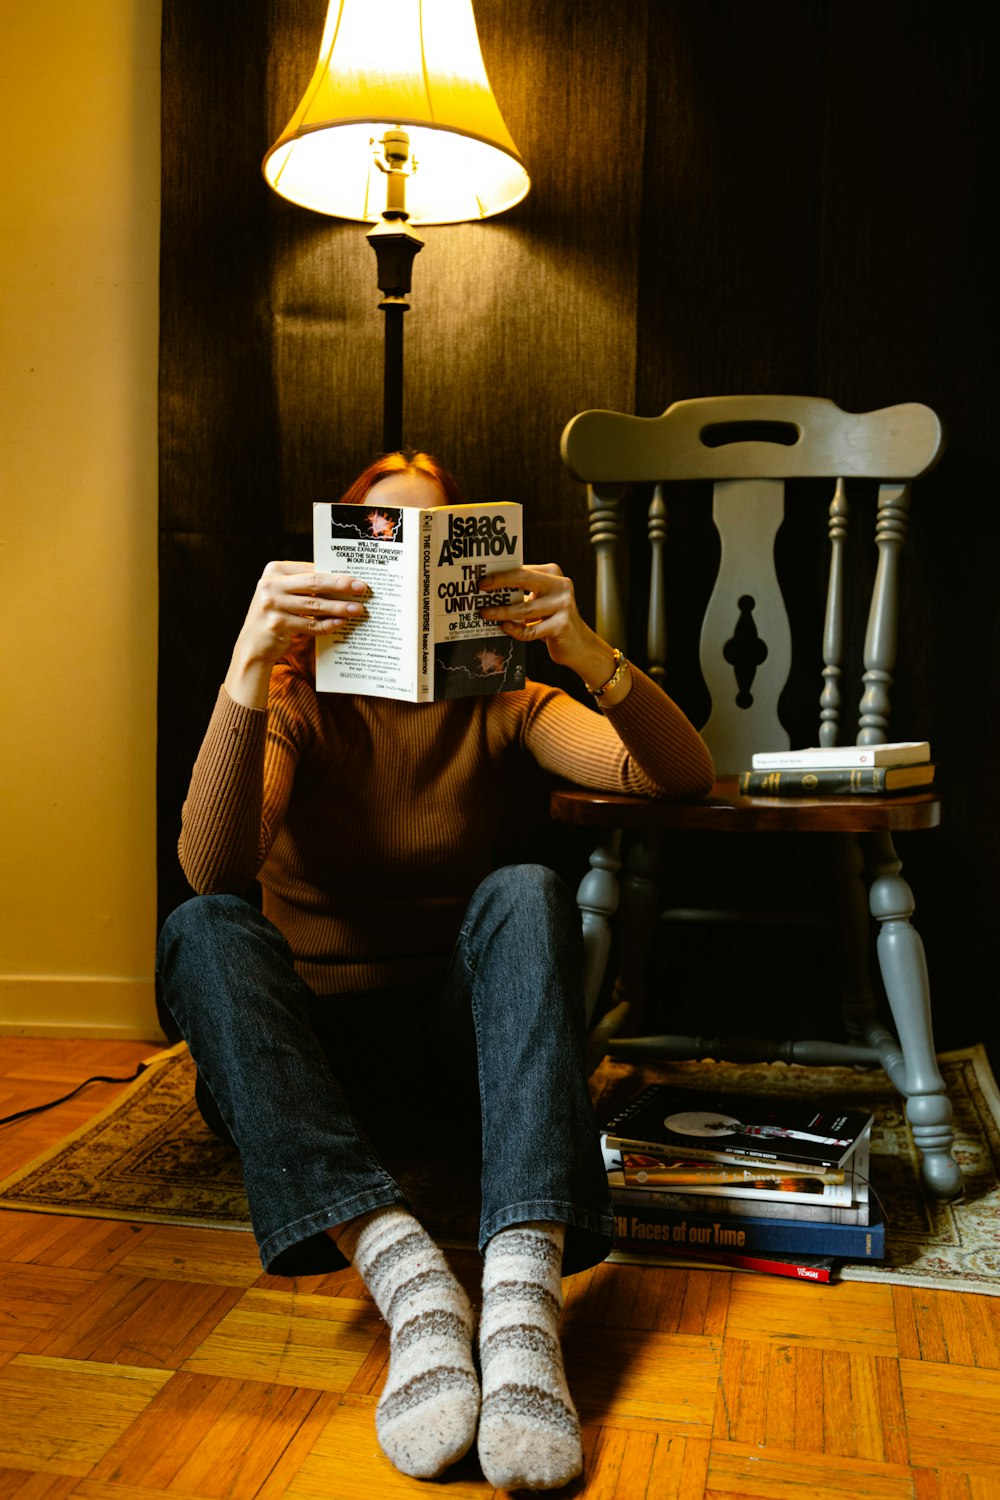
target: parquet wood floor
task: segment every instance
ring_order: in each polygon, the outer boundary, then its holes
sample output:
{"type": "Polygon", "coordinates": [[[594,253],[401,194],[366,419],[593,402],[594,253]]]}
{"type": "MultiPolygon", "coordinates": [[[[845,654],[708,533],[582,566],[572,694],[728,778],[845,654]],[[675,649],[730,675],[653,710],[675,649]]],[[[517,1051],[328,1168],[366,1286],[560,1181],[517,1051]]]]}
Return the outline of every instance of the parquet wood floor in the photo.
{"type": "MultiPolygon", "coordinates": [[[[429,1493],[427,1485],[396,1474],[377,1448],[372,1420],[388,1357],[384,1325],[353,1271],[291,1282],[263,1275],[249,1235],[9,1212],[0,1214],[0,1497],[7,1500],[378,1500],[429,1493]]],[[[564,1339],[569,1377],[585,1428],[586,1475],[560,1493],[595,1500],[743,1500],[993,1500],[1000,1495],[1000,1299],[862,1284],[822,1287],[744,1273],[603,1266],[567,1281],[564,1339]]],[[[126,1074],[150,1049],[142,1044],[0,1038],[0,1116],[48,1099],[95,1072],[126,1074]]],[[[4,1175],[80,1124],[115,1094],[115,1086],[93,1085],[73,1103],[0,1130],[0,1175],[4,1175]]],[[[443,1491],[452,1500],[486,1500],[494,1494],[471,1457],[452,1470],[443,1491]]],[[[475,1297],[477,1256],[463,1253],[452,1261],[475,1297]]]]}

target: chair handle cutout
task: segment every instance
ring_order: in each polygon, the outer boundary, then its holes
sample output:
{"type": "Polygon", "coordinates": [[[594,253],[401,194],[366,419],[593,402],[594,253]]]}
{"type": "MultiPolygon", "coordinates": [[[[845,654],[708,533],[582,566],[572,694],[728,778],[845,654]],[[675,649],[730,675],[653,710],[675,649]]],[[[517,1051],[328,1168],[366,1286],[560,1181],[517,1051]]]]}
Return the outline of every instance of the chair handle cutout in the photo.
{"type": "Polygon", "coordinates": [[[731,444],[747,442],[766,442],[790,447],[795,445],[801,437],[801,429],[795,424],[790,422],[759,420],[736,421],[709,423],[700,430],[699,437],[703,445],[710,448],[717,448],[731,444]]]}

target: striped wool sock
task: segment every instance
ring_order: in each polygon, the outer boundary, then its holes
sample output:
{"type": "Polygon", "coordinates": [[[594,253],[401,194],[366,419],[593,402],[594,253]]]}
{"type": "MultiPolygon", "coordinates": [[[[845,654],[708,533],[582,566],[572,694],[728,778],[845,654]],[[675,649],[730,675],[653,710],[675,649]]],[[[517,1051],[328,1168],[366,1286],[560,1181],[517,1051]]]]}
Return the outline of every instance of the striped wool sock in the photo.
{"type": "Polygon", "coordinates": [[[469,1450],[475,1436],[480,1396],[471,1349],[473,1318],[469,1299],[449,1268],[443,1255],[417,1220],[405,1209],[389,1206],[358,1217],[336,1236],[338,1245],[361,1276],[390,1328],[390,1366],[386,1384],[377,1408],[376,1429],[381,1448],[398,1470],[412,1477],[434,1478],[469,1450]]]}
{"type": "Polygon", "coordinates": [[[488,1244],[485,1257],[480,1337],[483,1399],[477,1446],[484,1477],[498,1489],[547,1489],[562,1486],[582,1470],[582,1455],[579,1422],[566,1382],[557,1328],[562,1305],[561,1268],[565,1230],[563,1225],[534,1223],[499,1232],[488,1244]]]}

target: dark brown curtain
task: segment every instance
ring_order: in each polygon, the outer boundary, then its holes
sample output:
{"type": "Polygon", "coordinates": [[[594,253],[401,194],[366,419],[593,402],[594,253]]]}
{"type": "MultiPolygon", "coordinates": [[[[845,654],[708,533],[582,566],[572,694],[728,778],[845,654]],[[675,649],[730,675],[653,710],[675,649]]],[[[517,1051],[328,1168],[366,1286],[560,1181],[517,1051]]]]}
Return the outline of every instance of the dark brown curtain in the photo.
{"type": "MultiPolygon", "coordinates": [[[[939,410],[950,434],[945,462],[919,489],[907,562],[904,630],[917,645],[896,687],[897,716],[907,735],[931,738],[949,796],[946,827],[903,850],[932,964],[943,1044],[973,1040],[987,1030],[973,981],[997,898],[997,815],[986,785],[995,739],[997,628],[993,509],[986,477],[986,438],[996,390],[985,188],[991,180],[982,4],[945,8],[913,0],[475,0],[490,81],[532,176],[532,192],[516,210],[492,222],[427,230],[406,321],[405,443],[438,453],[472,496],[522,499],[530,554],[563,563],[589,609],[591,568],[581,494],[562,471],[557,446],[565,421],[590,405],[657,413],[675,399],[717,392],[782,390],[827,395],[849,410],[920,399],[939,410]]],[[[164,914],[188,894],[175,857],[179,812],[192,760],[256,577],[271,555],[307,555],[310,502],[336,496],[380,446],[382,333],[372,254],[362,229],[288,206],[265,186],[258,164],[295,105],[314,65],[326,0],[164,0],[161,408],[160,905],[164,914]]],[[[681,676],[675,688],[697,718],[697,688],[681,676]]]]}

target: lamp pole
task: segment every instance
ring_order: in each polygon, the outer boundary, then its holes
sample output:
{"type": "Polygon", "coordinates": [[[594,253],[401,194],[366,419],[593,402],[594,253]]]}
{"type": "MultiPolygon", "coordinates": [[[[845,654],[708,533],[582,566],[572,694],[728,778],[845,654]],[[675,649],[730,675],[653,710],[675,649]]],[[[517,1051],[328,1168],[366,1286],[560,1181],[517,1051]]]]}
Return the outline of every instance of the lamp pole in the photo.
{"type": "Polygon", "coordinates": [[[409,216],[405,205],[406,163],[409,157],[409,136],[399,128],[387,132],[380,143],[386,160],[376,157],[376,163],[387,177],[387,201],[379,222],[366,235],[376,254],[378,286],[383,295],[378,307],[384,312],[383,451],[401,450],[403,438],[403,318],[408,309],[413,260],[425,243],[409,223],[409,216]]]}
{"type": "Polygon", "coordinates": [[[484,219],[514,207],[530,189],[529,177],[494,97],[482,58],[471,0],[330,0],[314,73],[289,122],[264,157],[262,168],[267,183],[286,200],[331,216],[365,223],[376,255],[384,325],[383,447],[387,452],[400,449],[403,441],[403,318],[408,309],[413,259],[424,243],[409,223],[406,178],[421,173],[409,190],[413,216],[422,226],[484,219]],[[373,162],[386,179],[386,202],[380,214],[373,162]],[[386,55],[386,33],[392,29],[395,42],[386,55]]]}

